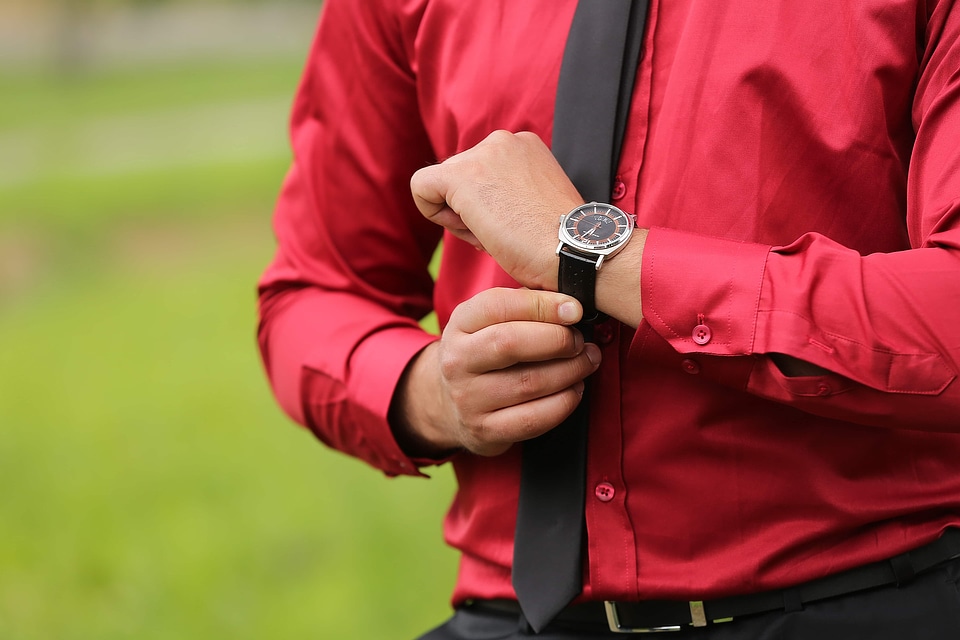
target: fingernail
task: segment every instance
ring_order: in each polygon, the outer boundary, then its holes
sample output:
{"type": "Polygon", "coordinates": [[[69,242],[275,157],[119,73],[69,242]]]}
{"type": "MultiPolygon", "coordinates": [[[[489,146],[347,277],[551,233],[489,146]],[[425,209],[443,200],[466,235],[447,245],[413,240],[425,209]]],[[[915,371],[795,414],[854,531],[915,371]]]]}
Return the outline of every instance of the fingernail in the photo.
{"type": "Polygon", "coordinates": [[[574,385],[574,389],[578,394],[578,395],[582,397],[585,389],[585,383],[582,381],[580,381],[574,385]]]}
{"type": "Polygon", "coordinates": [[[577,321],[579,317],[579,311],[575,302],[568,301],[561,304],[558,309],[558,313],[560,320],[566,323],[573,323],[577,321]]]}
{"type": "Polygon", "coordinates": [[[599,365],[601,361],[601,353],[599,347],[592,343],[586,345],[584,350],[589,360],[595,367],[599,365]]]}
{"type": "Polygon", "coordinates": [[[574,328],[575,353],[579,354],[582,350],[584,345],[584,339],[582,333],[574,328]]]}

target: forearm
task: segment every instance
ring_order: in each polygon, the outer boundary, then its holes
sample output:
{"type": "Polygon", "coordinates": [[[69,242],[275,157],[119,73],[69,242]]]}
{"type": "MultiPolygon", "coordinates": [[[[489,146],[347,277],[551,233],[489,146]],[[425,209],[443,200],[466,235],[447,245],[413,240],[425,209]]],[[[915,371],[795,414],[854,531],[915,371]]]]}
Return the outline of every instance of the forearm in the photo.
{"type": "Polygon", "coordinates": [[[294,161],[277,203],[273,224],[278,246],[276,257],[260,281],[260,346],[274,392],[285,411],[331,446],[362,459],[390,474],[417,472],[395,441],[387,418],[392,395],[408,361],[435,337],[424,332],[417,323],[432,307],[433,280],[427,268],[442,233],[420,217],[409,197],[409,177],[416,169],[433,160],[433,150],[421,123],[416,82],[407,46],[417,31],[417,16],[398,15],[395,2],[327,1],[292,110],[291,133],[294,161]]]}
{"type": "Polygon", "coordinates": [[[435,338],[422,330],[415,321],[399,318],[385,309],[343,293],[326,292],[315,288],[290,289],[278,294],[268,287],[261,299],[259,345],[271,387],[281,407],[297,422],[307,427],[327,445],[361,459],[391,475],[416,473],[416,464],[403,453],[395,441],[387,417],[393,391],[409,359],[435,338]]]}
{"type": "Polygon", "coordinates": [[[640,291],[641,268],[647,233],[647,229],[637,228],[627,246],[611,260],[605,262],[597,274],[596,289],[596,303],[599,310],[633,328],[638,327],[643,318],[640,291]]]}
{"type": "Polygon", "coordinates": [[[955,417],[960,410],[960,391],[955,383],[958,354],[960,315],[960,260],[952,249],[911,250],[865,257],[821,236],[810,235],[788,247],[777,248],[694,235],[673,230],[656,229],[649,237],[644,258],[642,296],[646,321],[631,348],[631,356],[669,367],[695,367],[698,376],[821,416],[881,427],[942,431],[957,430],[955,417]],[[694,336],[697,325],[710,329],[706,338],[694,336]]]}

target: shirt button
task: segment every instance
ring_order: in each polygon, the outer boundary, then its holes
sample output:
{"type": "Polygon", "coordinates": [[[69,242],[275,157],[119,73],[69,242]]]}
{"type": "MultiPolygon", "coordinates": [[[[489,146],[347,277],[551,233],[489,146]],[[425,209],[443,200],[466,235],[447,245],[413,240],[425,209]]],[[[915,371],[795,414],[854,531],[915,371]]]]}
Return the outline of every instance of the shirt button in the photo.
{"type": "Polygon", "coordinates": [[[615,497],[615,489],[613,485],[607,482],[601,482],[595,488],[595,494],[598,499],[603,502],[609,502],[615,497]]]}
{"type": "Polygon", "coordinates": [[[604,345],[610,344],[613,340],[613,329],[608,321],[596,326],[594,330],[594,339],[597,344],[604,345]]]}
{"type": "Polygon", "coordinates": [[[695,375],[700,373],[700,366],[695,360],[691,359],[684,359],[681,364],[682,369],[685,373],[695,375]]]}
{"type": "Polygon", "coordinates": [[[626,194],[626,186],[621,180],[617,179],[614,183],[612,191],[612,199],[619,199],[623,198],[626,194]]]}
{"type": "Polygon", "coordinates": [[[817,396],[829,396],[832,391],[829,385],[825,384],[819,384],[817,391],[817,396]]]}
{"type": "Polygon", "coordinates": [[[693,329],[692,338],[695,343],[702,346],[710,342],[712,335],[711,329],[706,324],[699,324],[693,329]]]}

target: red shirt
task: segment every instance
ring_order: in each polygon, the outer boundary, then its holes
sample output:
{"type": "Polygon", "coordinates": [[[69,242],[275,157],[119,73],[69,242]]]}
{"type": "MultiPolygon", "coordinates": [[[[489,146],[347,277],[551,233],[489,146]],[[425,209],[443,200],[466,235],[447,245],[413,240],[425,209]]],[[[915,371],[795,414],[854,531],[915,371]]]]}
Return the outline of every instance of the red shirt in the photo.
{"type": "MultiPolygon", "coordinates": [[[[636,331],[611,322],[597,331],[604,359],[593,381],[586,512],[590,552],[584,597],[702,599],[791,585],[901,552],[933,539],[948,525],[960,525],[960,74],[960,11],[945,0],[861,0],[850,2],[653,0],[613,203],[637,214],[640,226],[652,228],[644,250],[640,295],[645,319],[636,331]],[[788,354],[830,371],[821,376],[786,378],[770,353],[788,354]]],[[[283,408],[325,442],[393,475],[419,473],[392,437],[386,414],[397,379],[412,356],[433,339],[416,322],[434,307],[442,325],[457,303],[490,286],[516,286],[487,256],[448,236],[435,288],[426,268],[442,232],[420,216],[410,199],[409,178],[417,168],[467,149],[496,129],[529,130],[550,141],[555,87],[575,0],[368,0],[328,0],[291,117],[295,159],[275,212],[279,252],[261,280],[260,344],[273,387],[283,408]]],[[[445,522],[445,539],[464,554],[454,599],[512,596],[510,568],[518,486],[519,446],[498,457],[454,456],[459,491],[445,522]]]]}

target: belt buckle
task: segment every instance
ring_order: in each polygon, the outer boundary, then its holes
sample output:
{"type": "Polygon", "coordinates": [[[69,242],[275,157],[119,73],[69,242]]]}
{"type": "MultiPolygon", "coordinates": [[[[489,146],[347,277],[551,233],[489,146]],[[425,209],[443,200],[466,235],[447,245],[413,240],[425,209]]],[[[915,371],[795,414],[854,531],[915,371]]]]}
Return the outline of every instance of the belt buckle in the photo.
{"type": "MultiPolygon", "coordinates": [[[[654,627],[640,627],[632,628],[623,626],[620,622],[618,611],[617,602],[613,601],[604,601],[607,620],[610,631],[614,633],[648,633],[677,632],[682,630],[684,625],[674,625],[654,627]]],[[[690,626],[701,627],[708,625],[702,601],[689,601],[689,607],[692,621],[690,626]]]]}

